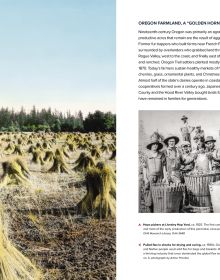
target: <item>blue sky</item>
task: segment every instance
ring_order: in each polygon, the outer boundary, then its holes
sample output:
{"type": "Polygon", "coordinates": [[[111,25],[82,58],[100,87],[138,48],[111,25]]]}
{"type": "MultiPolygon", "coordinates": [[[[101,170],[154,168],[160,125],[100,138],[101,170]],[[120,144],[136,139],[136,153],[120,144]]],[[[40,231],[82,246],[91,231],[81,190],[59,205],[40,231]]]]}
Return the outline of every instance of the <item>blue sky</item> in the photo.
{"type": "Polygon", "coordinates": [[[24,105],[28,110],[35,104],[37,108],[50,107],[65,111],[69,109],[74,112],[80,109],[85,113],[99,109],[105,111],[115,111],[115,0],[10,0],[0,0],[0,106],[13,107],[17,109],[24,105]]]}

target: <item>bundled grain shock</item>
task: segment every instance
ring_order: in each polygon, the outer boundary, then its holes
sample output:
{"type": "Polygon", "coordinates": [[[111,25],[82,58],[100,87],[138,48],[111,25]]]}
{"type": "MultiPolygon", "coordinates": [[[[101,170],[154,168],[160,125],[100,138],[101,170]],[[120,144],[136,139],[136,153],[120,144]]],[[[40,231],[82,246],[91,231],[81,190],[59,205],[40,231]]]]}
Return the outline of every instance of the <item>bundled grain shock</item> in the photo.
{"type": "Polygon", "coordinates": [[[34,163],[43,165],[44,163],[43,159],[43,155],[42,151],[38,148],[37,148],[33,150],[32,155],[33,155],[32,162],[34,162],[34,163]]]}
{"type": "Polygon", "coordinates": [[[112,160],[114,160],[116,157],[116,150],[117,149],[113,150],[111,155],[109,159],[112,160]]]}
{"type": "Polygon", "coordinates": [[[2,208],[0,205],[0,279],[3,280],[38,280],[43,279],[41,274],[39,270],[31,263],[31,261],[15,248],[8,238],[7,232],[6,230],[6,226],[4,222],[4,217],[2,208]]]}
{"type": "Polygon", "coordinates": [[[110,152],[109,147],[107,144],[102,144],[101,148],[100,148],[103,153],[109,153],[110,152]]]}
{"type": "Polygon", "coordinates": [[[5,149],[5,153],[6,152],[9,154],[14,152],[15,146],[12,142],[9,142],[9,143],[5,149]]]}
{"type": "Polygon", "coordinates": [[[23,152],[20,145],[16,145],[14,149],[13,154],[19,155],[22,156],[23,154],[23,152]]]}
{"type": "Polygon", "coordinates": [[[91,156],[95,158],[95,159],[99,159],[101,157],[101,153],[99,149],[97,147],[93,147],[91,150],[91,156]]]}
{"type": "Polygon", "coordinates": [[[79,157],[75,162],[76,166],[74,168],[75,171],[86,171],[91,168],[95,166],[95,162],[93,158],[85,153],[86,152],[82,152],[79,157]]]}
{"type": "Polygon", "coordinates": [[[23,158],[13,158],[12,159],[2,163],[3,173],[3,175],[0,181],[0,186],[13,185],[30,185],[31,183],[29,179],[29,174],[30,176],[29,170],[23,158]]]}
{"type": "Polygon", "coordinates": [[[71,152],[77,151],[76,150],[76,148],[74,143],[68,143],[68,147],[71,152]]]}
{"type": "Polygon", "coordinates": [[[78,211],[83,215],[93,215],[102,219],[102,218],[115,217],[116,211],[116,199],[115,201],[116,194],[115,179],[115,175],[111,168],[104,164],[100,163],[97,167],[94,167],[88,170],[86,176],[86,182],[87,194],[78,205],[78,211]]]}
{"type": "Polygon", "coordinates": [[[54,158],[54,153],[51,151],[49,150],[45,152],[45,156],[43,160],[44,160],[45,164],[47,162],[52,162],[54,158]]]}
{"type": "Polygon", "coordinates": [[[59,149],[57,149],[55,153],[53,165],[49,170],[48,172],[65,173],[69,173],[67,174],[71,173],[71,171],[67,165],[64,159],[63,152],[59,149]]]}
{"type": "Polygon", "coordinates": [[[109,165],[101,161],[97,163],[97,167],[101,172],[103,176],[104,179],[105,177],[105,183],[109,184],[110,186],[110,192],[113,197],[116,198],[116,174],[113,169],[109,165]]]}
{"type": "Polygon", "coordinates": [[[66,158],[70,158],[70,155],[68,154],[66,145],[63,145],[61,149],[61,151],[66,158]]]}

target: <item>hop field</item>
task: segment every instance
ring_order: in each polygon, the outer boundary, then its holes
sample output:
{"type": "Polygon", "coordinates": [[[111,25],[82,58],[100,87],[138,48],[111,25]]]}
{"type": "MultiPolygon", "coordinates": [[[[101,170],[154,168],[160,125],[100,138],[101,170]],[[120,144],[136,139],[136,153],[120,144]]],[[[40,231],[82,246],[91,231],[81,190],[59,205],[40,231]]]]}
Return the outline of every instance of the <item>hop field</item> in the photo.
{"type": "MultiPolygon", "coordinates": [[[[1,133],[0,138],[0,198],[4,214],[1,231],[7,232],[10,241],[19,252],[29,259],[33,265],[37,267],[44,279],[76,279],[99,279],[108,280],[115,279],[115,231],[116,177],[115,173],[116,143],[115,133],[45,133],[1,133]]],[[[16,275],[7,279],[35,279],[33,278],[21,278],[18,271],[16,275]]],[[[1,274],[0,267],[0,279],[7,280],[1,274]]]]}

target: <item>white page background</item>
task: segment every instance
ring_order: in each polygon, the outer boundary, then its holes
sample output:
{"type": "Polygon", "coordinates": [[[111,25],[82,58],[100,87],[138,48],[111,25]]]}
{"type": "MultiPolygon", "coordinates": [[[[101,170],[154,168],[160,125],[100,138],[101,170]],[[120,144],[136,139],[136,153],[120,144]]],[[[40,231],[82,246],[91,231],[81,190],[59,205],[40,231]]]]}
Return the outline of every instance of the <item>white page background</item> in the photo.
{"type": "MultiPolygon", "coordinates": [[[[220,223],[220,214],[138,214],[138,110],[220,110],[219,100],[202,102],[186,102],[182,103],[177,101],[170,103],[155,102],[138,104],[137,99],[137,42],[138,20],[167,20],[171,21],[180,20],[211,20],[220,21],[220,1],[165,1],[117,0],[117,122],[117,198],[117,280],[135,279],[139,280],[152,278],[155,279],[219,279],[220,257],[192,257],[188,260],[162,261],[142,260],[142,249],[137,245],[141,242],[172,243],[199,243],[216,242],[220,243],[220,237],[218,232],[202,234],[197,232],[190,233],[185,236],[171,237],[158,236],[148,237],[142,237],[140,226],[138,228],[138,223],[160,223],[195,222],[220,223]]],[[[181,27],[171,27],[178,29],[181,27]]],[[[220,27],[214,27],[213,28],[220,29],[220,27]]]]}

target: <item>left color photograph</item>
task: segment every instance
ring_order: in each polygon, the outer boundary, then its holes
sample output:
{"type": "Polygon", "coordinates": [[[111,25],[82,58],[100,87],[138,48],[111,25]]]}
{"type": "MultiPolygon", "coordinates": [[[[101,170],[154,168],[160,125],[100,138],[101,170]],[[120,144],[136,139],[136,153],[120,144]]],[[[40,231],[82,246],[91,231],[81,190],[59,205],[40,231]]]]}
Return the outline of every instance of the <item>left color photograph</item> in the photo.
{"type": "Polygon", "coordinates": [[[115,35],[115,0],[105,1],[100,0],[28,1],[0,1],[0,98],[1,102],[0,115],[0,280],[61,280],[112,280],[116,279],[116,126],[115,95],[116,58],[115,35]]]}

